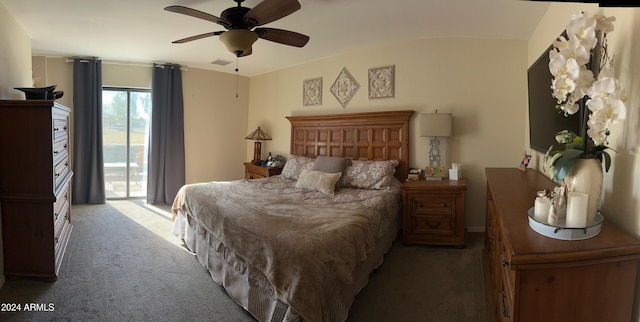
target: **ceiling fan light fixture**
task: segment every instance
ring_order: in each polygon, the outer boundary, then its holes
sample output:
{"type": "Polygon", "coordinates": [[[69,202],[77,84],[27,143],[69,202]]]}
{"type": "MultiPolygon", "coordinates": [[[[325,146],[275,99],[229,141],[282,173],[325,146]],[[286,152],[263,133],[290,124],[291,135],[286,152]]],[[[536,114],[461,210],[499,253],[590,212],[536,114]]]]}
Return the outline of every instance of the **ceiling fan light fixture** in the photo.
{"type": "Polygon", "coordinates": [[[244,53],[250,51],[252,46],[257,40],[258,36],[255,32],[245,29],[233,29],[226,31],[219,36],[220,40],[224,43],[228,50],[238,57],[244,53]]]}

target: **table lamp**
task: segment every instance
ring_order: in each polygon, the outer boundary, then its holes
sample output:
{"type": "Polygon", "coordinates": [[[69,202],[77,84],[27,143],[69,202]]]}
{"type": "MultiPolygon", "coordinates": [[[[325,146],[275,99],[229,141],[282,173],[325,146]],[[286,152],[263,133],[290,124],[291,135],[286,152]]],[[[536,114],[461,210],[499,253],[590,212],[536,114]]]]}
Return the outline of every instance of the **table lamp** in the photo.
{"type": "Polygon", "coordinates": [[[438,113],[436,109],[436,113],[421,113],[420,120],[420,131],[422,137],[430,137],[429,164],[431,166],[440,166],[441,155],[440,154],[440,144],[439,137],[447,137],[452,135],[452,115],[449,113],[438,113]]]}
{"type": "Polygon", "coordinates": [[[254,145],[254,154],[253,158],[252,163],[258,165],[261,163],[261,141],[266,140],[271,140],[272,138],[267,134],[259,127],[258,128],[245,137],[245,139],[251,140],[255,140],[254,145]]]}

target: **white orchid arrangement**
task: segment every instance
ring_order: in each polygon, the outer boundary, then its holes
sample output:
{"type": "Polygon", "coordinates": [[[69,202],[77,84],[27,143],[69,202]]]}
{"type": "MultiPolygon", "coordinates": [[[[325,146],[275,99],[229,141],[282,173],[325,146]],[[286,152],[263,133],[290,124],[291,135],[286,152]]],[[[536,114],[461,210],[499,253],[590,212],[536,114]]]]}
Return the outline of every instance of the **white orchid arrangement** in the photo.
{"type": "Polygon", "coordinates": [[[610,169],[611,158],[607,151],[607,138],[610,134],[609,126],[626,118],[626,107],[620,83],[614,76],[613,63],[607,53],[606,34],[614,30],[615,17],[593,16],[580,12],[573,15],[566,29],[566,39],[563,35],[553,42],[553,48],[549,53],[550,60],[549,69],[553,77],[551,87],[553,96],[557,101],[556,108],[566,116],[579,112],[581,102],[585,102],[581,117],[586,123],[580,136],[566,130],[560,132],[555,136],[558,143],[565,145],[565,150],[552,152],[550,147],[545,157],[545,164],[547,164],[549,155],[553,154],[551,161],[551,178],[555,181],[561,181],[579,158],[596,158],[605,164],[606,171],[610,169]],[[592,56],[601,59],[592,63],[592,56]],[[593,68],[589,69],[589,64],[596,64],[593,68]]]}

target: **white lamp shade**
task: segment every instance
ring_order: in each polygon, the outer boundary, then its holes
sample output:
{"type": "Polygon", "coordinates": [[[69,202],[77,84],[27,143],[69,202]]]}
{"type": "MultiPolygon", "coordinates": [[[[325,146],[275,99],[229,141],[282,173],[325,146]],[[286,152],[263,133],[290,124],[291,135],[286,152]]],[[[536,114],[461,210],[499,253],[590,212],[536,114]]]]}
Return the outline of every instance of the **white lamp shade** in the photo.
{"type": "Polygon", "coordinates": [[[452,135],[452,117],[450,113],[421,113],[420,118],[420,135],[423,137],[447,137],[452,135]]]}

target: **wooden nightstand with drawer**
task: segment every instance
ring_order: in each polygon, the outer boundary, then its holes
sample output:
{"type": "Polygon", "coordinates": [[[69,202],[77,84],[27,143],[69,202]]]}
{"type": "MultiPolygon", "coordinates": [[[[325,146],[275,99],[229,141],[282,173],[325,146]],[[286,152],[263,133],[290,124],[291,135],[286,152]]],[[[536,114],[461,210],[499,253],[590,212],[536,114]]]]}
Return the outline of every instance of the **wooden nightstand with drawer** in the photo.
{"type": "Polygon", "coordinates": [[[269,167],[265,166],[257,165],[250,162],[244,163],[245,167],[245,179],[252,179],[263,178],[271,176],[281,174],[282,168],[269,167]]]}
{"type": "Polygon", "coordinates": [[[428,181],[424,180],[403,182],[402,187],[403,227],[403,240],[404,244],[450,245],[460,247],[465,247],[465,193],[467,185],[466,179],[456,180],[428,181]]]}

